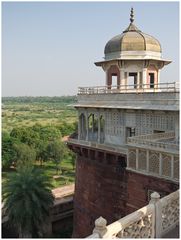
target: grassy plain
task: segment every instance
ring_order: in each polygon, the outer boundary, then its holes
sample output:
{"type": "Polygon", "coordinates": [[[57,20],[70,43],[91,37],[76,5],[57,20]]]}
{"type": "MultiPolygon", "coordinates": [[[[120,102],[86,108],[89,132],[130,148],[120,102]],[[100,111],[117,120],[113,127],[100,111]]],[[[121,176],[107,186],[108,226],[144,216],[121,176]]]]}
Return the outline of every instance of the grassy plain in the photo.
{"type": "Polygon", "coordinates": [[[28,97],[21,98],[17,97],[9,98],[3,98],[2,101],[3,106],[2,107],[2,126],[3,130],[10,132],[14,127],[22,127],[31,126],[35,124],[40,124],[44,126],[49,125],[57,126],[58,125],[64,124],[64,122],[68,123],[72,123],[77,121],[77,116],[76,111],[71,105],[76,101],[76,97],[64,97],[60,98],[52,97],[54,98],[48,97],[37,97],[32,98],[31,96],[28,100],[28,97]]]}
{"type": "MultiPolygon", "coordinates": [[[[14,127],[27,127],[32,126],[35,124],[39,124],[43,126],[52,126],[57,127],[61,126],[65,124],[71,124],[77,121],[77,117],[76,110],[70,105],[76,102],[76,97],[14,97],[9,97],[5,98],[2,98],[2,130],[10,133],[14,127]]],[[[42,168],[45,174],[51,177],[51,180],[54,188],[68,184],[73,183],[75,178],[75,171],[72,164],[71,158],[68,157],[62,161],[61,166],[61,170],[59,174],[59,177],[55,177],[56,173],[56,166],[50,161],[45,162],[41,167],[38,161],[35,164],[37,168],[42,168]]],[[[8,173],[14,172],[16,170],[11,169],[2,172],[2,179],[4,182],[7,177],[8,173]]]]}

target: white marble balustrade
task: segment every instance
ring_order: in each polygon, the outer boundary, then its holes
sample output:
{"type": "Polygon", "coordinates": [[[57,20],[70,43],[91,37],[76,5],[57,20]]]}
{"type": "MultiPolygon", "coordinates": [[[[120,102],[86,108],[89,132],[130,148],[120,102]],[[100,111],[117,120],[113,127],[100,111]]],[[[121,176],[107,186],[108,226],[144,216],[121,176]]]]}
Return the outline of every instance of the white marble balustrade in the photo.
{"type": "Polygon", "coordinates": [[[146,206],[116,221],[109,225],[107,225],[107,220],[101,217],[95,221],[95,227],[92,234],[86,238],[110,238],[108,239],[117,238],[162,238],[165,234],[174,229],[179,223],[179,190],[175,191],[177,192],[172,193],[161,199],[159,194],[155,192],[151,194],[151,198],[150,203],[146,206]]]}

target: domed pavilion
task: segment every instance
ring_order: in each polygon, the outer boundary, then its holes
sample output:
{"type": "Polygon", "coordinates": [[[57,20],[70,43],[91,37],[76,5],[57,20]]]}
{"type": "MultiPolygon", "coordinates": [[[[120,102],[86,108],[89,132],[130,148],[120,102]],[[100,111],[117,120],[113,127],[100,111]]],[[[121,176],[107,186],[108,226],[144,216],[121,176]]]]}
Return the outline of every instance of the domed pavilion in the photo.
{"type": "Polygon", "coordinates": [[[110,40],[107,43],[104,50],[105,58],[104,56],[105,61],[96,62],[95,64],[102,67],[106,73],[106,84],[111,88],[112,85],[123,88],[129,88],[134,85],[134,88],[141,88],[148,89],[152,88],[157,89],[160,81],[160,69],[165,65],[169,64],[172,61],[162,59],[161,52],[162,52],[161,45],[157,39],[143,32],[136,27],[134,23],[134,18],[133,9],[132,7],[130,17],[130,23],[128,27],[120,34],[114,37],[110,40]]]}

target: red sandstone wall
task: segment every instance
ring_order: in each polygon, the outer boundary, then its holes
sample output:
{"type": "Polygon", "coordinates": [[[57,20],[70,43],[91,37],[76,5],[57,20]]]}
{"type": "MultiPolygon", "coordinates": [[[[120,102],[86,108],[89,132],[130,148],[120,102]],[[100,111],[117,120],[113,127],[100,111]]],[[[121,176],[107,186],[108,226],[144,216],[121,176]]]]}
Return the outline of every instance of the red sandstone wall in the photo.
{"type": "Polygon", "coordinates": [[[136,173],[129,171],[127,171],[127,177],[128,175],[127,182],[127,188],[128,196],[127,200],[126,209],[127,214],[128,214],[148,204],[149,201],[148,196],[148,190],[150,190],[158,192],[161,194],[161,197],[165,196],[172,192],[177,190],[178,189],[178,185],[166,180],[157,178],[156,177],[148,176],[141,174],[136,173]]]}
{"type": "Polygon", "coordinates": [[[109,224],[118,219],[148,204],[148,199],[147,195],[148,189],[164,193],[166,195],[176,190],[178,186],[168,181],[123,170],[119,169],[120,161],[118,164],[118,158],[104,152],[101,158],[93,157],[100,155],[95,151],[90,149],[86,152],[85,150],[86,156],[82,153],[85,151],[80,150],[82,156],[78,156],[76,167],[76,181],[74,201],[74,226],[73,237],[75,238],[79,237],[83,238],[91,234],[94,227],[94,221],[101,216],[107,219],[108,223],[109,224]]]}
{"type": "Polygon", "coordinates": [[[120,172],[116,167],[116,163],[114,166],[109,165],[106,163],[99,163],[94,160],[89,160],[82,157],[77,158],[76,177],[76,183],[74,201],[74,230],[73,237],[85,237],[91,234],[94,224],[95,219],[101,216],[107,219],[109,224],[110,223],[124,215],[125,215],[126,199],[127,195],[126,188],[126,176],[124,172],[120,172]]]}

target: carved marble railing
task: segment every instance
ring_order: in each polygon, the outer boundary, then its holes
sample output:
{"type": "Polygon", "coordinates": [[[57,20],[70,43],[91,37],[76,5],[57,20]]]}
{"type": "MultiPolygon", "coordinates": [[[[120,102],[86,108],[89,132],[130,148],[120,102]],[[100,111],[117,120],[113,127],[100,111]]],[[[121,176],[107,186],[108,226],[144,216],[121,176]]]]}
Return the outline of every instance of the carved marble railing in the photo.
{"type": "Polygon", "coordinates": [[[170,132],[157,133],[151,134],[141,135],[133,137],[128,137],[128,141],[129,143],[136,142],[136,140],[155,140],[162,139],[175,138],[175,132],[172,131],[170,132]]]}
{"type": "Polygon", "coordinates": [[[151,150],[146,147],[145,148],[135,147],[131,147],[128,149],[127,162],[127,170],[129,170],[141,173],[148,175],[155,176],[161,178],[167,179],[176,182],[180,181],[179,180],[179,153],[175,153],[151,150]]]}
{"type": "Polygon", "coordinates": [[[165,234],[172,230],[178,225],[179,221],[179,190],[161,199],[159,194],[155,192],[151,194],[151,198],[150,203],[146,206],[118,220],[107,226],[107,220],[101,217],[95,221],[95,227],[92,234],[87,238],[110,238],[108,239],[115,238],[159,238],[164,237],[165,234]]]}
{"type": "Polygon", "coordinates": [[[166,234],[171,230],[176,227],[179,223],[179,191],[175,191],[177,192],[172,193],[161,199],[156,203],[156,209],[157,207],[156,214],[156,219],[157,219],[161,220],[158,222],[156,231],[157,233],[157,238],[161,237],[166,234]]]}
{"type": "Polygon", "coordinates": [[[79,87],[78,89],[78,93],[79,95],[96,94],[101,94],[120,93],[135,93],[154,92],[175,92],[179,91],[179,87],[178,87],[176,82],[172,82],[174,83],[164,83],[154,84],[154,88],[150,88],[150,84],[146,84],[138,85],[140,84],[128,85],[122,85],[108,86],[104,86],[86,87],[79,87]]]}
{"type": "Polygon", "coordinates": [[[166,142],[161,141],[161,140],[174,139],[175,137],[175,133],[173,132],[164,132],[166,133],[161,133],[151,134],[143,135],[132,137],[128,137],[127,140],[127,144],[132,145],[145,145],[154,148],[159,148],[168,149],[179,150],[179,144],[177,144],[166,142]]]}

